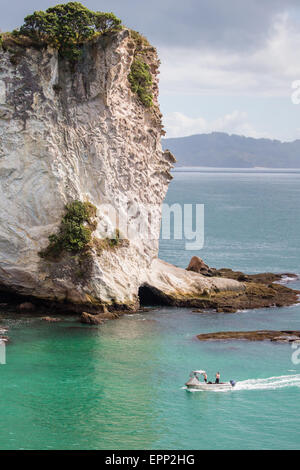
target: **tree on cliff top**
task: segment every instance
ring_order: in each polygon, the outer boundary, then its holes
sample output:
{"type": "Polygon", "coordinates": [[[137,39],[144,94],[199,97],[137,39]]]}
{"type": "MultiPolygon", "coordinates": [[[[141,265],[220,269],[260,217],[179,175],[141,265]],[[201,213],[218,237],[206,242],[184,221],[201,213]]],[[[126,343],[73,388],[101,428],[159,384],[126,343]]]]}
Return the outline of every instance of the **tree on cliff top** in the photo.
{"type": "Polygon", "coordinates": [[[112,13],[94,12],[90,10],[78,2],[70,2],[66,4],[62,4],[49,8],[45,11],[37,11],[25,18],[24,23],[20,29],[19,34],[30,37],[35,40],[47,43],[58,49],[61,54],[72,59],[76,59],[80,54],[80,45],[97,34],[120,29],[121,27],[121,20],[112,13]]]}

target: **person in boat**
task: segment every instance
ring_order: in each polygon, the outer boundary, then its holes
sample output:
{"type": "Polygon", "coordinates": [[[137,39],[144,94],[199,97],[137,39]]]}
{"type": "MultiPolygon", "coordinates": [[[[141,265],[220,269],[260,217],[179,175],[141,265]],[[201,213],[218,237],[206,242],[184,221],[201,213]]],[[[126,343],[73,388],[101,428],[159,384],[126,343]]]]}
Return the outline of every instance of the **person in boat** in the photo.
{"type": "Polygon", "coordinates": [[[218,384],[220,383],[220,374],[218,371],[216,374],[216,378],[215,383],[218,384]]]}
{"type": "Polygon", "coordinates": [[[204,378],[204,382],[207,383],[207,374],[205,373],[203,374],[204,378]]]}

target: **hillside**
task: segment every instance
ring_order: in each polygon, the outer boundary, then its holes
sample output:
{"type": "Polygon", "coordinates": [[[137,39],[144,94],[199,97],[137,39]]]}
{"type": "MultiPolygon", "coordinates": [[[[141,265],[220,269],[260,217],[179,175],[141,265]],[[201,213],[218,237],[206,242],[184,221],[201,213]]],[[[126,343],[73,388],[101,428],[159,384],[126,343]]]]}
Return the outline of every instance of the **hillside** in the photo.
{"type": "Polygon", "coordinates": [[[300,139],[293,142],[281,142],[278,140],[262,139],[258,139],[236,135],[229,135],[225,133],[218,132],[214,132],[210,134],[201,134],[178,138],[163,139],[162,144],[164,149],[168,149],[177,157],[177,166],[233,167],[242,168],[264,167],[275,168],[300,168],[300,139]]]}

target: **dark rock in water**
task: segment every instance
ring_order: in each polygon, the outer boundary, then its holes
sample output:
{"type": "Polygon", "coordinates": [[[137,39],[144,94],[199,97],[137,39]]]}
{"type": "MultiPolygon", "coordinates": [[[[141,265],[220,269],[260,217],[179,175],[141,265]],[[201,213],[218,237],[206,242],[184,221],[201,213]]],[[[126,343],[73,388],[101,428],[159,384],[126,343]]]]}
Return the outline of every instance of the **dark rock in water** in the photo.
{"type": "Polygon", "coordinates": [[[97,315],[94,315],[86,312],[82,312],[80,319],[80,322],[83,323],[93,325],[98,325],[104,323],[104,320],[102,315],[101,314],[97,315]]]}
{"type": "Polygon", "coordinates": [[[233,307],[229,306],[221,306],[216,309],[217,314],[218,313],[236,313],[237,311],[237,309],[233,307]]]}
{"type": "Polygon", "coordinates": [[[62,320],[59,318],[47,316],[46,317],[42,317],[41,320],[49,322],[59,322],[62,320]]]}
{"type": "Polygon", "coordinates": [[[274,342],[280,342],[291,343],[300,341],[300,331],[286,330],[279,331],[269,330],[259,330],[255,331],[241,331],[243,332],[236,331],[218,332],[214,333],[200,334],[196,336],[200,341],[221,340],[240,340],[257,341],[261,341],[268,340],[274,342]]]}
{"type": "Polygon", "coordinates": [[[30,302],[25,302],[19,305],[19,310],[22,312],[27,312],[34,311],[35,309],[35,305],[30,302]]]}

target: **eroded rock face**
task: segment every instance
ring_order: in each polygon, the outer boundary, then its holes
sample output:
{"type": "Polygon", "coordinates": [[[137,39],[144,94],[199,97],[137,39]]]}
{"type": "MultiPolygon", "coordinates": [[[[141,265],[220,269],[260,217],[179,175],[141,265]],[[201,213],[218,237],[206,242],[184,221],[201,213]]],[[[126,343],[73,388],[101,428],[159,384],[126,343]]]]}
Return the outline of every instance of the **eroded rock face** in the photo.
{"type": "MultiPolygon", "coordinates": [[[[0,50],[0,280],[0,285],[20,294],[72,304],[83,305],[85,309],[103,304],[110,304],[136,308],[138,289],[153,259],[157,257],[158,241],[154,239],[142,240],[129,239],[129,246],[123,246],[116,250],[92,254],[92,262],[84,276],[77,276],[73,258],[69,256],[56,263],[41,259],[37,253],[48,245],[48,235],[57,231],[66,203],[74,200],[89,201],[97,207],[99,220],[104,219],[113,227],[117,225],[107,208],[106,214],[99,206],[111,203],[118,211],[130,206],[134,218],[140,205],[155,205],[155,217],[149,223],[149,232],[159,234],[160,207],[167,190],[172,162],[169,152],[163,153],[160,142],[162,129],[157,101],[157,71],[159,63],[154,49],[146,46],[143,57],[151,65],[155,108],[147,110],[131,91],[127,78],[136,48],[127,29],[85,44],[82,58],[74,68],[66,61],[58,58],[56,51],[51,49],[19,48],[14,52],[0,50]]],[[[96,229],[95,236],[103,236],[96,229]]]]}

